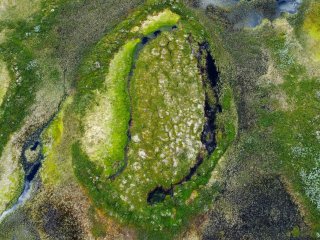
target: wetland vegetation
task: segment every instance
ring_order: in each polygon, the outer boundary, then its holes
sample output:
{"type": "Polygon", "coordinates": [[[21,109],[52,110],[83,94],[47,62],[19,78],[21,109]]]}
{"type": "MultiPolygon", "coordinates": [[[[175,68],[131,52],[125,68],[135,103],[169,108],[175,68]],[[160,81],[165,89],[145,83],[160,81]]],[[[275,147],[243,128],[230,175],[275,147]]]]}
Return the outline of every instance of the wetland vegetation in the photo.
{"type": "Polygon", "coordinates": [[[147,1],[53,0],[3,1],[0,6],[0,238],[5,239],[224,239],[239,239],[245,237],[256,239],[316,239],[320,237],[320,151],[319,107],[320,97],[319,44],[319,4],[316,0],[288,1],[257,0],[251,1],[231,1],[227,4],[217,1],[147,1]]]}

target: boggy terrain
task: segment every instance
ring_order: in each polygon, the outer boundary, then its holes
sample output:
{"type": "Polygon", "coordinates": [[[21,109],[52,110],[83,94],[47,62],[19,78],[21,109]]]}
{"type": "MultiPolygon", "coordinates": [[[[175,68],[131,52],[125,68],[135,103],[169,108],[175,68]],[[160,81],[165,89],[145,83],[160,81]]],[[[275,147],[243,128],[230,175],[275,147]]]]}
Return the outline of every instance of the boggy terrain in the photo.
{"type": "MultiPolygon", "coordinates": [[[[140,23],[121,27],[130,30],[131,38],[125,37],[124,43],[111,58],[105,75],[95,79],[99,81],[105,79],[101,90],[93,90],[93,100],[86,103],[85,115],[79,115],[80,126],[83,126],[81,141],[73,145],[73,163],[79,179],[88,189],[94,197],[96,204],[125,223],[137,225],[148,232],[162,236],[170,235],[172,230],[181,228],[190,215],[201,210],[202,206],[211,202],[210,198],[200,199],[201,192],[215,191],[216,186],[207,186],[210,172],[229,144],[234,136],[236,119],[232,107],[224,109],[225,104],[232,105],[232,96],[220,102],[223,91],[229,90],[228,83],[223,84],[219,82],[219,74],[211,55],[210,41],[201,26],[181,12],[174,13],[168,7],[163,10],[157,7],[155,13],[140,23]],[[192,209],[192,204],[198,207],[192,209]]],[[[98,69],[103,68],[101,61],[95,61],[94,58],[101,57],[106,46],[102,44],[111,40],[112,35],[105,38],[90,57],[88,62],[100,62],[98,69]]],[[[88,83],[93,74],[89,72],[80,81],[88,83]]],[[[74,103],[81,108],[85,99],[79,95],[79,102],[74,103]]]]}
{"type": "Polygon", "coordinates": [[[319,3],[313,0],[291,1],[258,0],[250,1],[232,1],[228,4],[218,1],[113,1],[20,0],[3,2],[0,6],[0,184],[0,239],[293,239],[315,239],[320,236],[319,187],[319,57],[316,50],[319,43],[319,3]]]}

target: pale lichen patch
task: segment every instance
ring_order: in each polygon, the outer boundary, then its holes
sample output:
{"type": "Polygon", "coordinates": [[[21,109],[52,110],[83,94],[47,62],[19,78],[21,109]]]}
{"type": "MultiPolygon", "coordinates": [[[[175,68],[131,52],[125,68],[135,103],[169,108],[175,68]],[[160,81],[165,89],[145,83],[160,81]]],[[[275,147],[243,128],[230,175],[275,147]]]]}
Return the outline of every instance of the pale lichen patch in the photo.
{"type": "Polygon", "coordinates": [[[180,17],[179,15],[174,13],[170,10],[166,9],[159,13],[155,13],[154,15],[149,15],[146,20],[142,22],[141,27],[137,27],[132,28],[131,32],[135,32],[139,31],[145,35],[147,35],[153,32],[162,27],[168,26],[172,26],[176,24],[179,21],[180,17]]]}
{"type": "Polygon", "coordinates": [[[6,93],[9,86],[10,80],[9,72],[8,71],[5,62],[3,62],[0,58],[0,105],[2,104],[3,100],[4,97],[6,93]]]}
{"type": "Polygon", "coordinates": [[[0,159],[0,213],[2,213],[15,198],[17,198],[20,193],[22,186],[23,176],[23,172],[22,167],[19,162],[20,153],[19,149],[15,145],[15,138],[13,137],[8,143],[5,148],[0,159]]]}
{"type": "Polygon", "coordinates": [[[268,66],[267,71],[265,74],[260,77],[259,82],[262,85],[267,85],[271,84],[278,85],[282,84],[284,81],[282,76],[271,57],[271,56],[268,55],[268,59],[267,66],[268,66]]]}

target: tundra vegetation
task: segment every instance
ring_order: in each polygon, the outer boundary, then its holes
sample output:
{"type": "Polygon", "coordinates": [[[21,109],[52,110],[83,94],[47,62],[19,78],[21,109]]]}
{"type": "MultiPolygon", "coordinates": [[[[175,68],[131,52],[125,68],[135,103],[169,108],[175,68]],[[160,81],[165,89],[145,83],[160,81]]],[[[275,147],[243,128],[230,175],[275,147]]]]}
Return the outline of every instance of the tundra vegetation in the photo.
{"type": "Polygon", "coordinates": [[[158,5],[151,8],[152,15],[146,17],[138,12],[135,18],[142,20],[132,23],[124,22],[110,34],[106,36],[88,56],[80,71],[82,77],[79,81],[80,94],[76,95],[75,108],[78,112],[80,130],[82,137],[80,142],[73,145],[73,161],[77,177],[88,189],[96,204],[124,223],[137,225],[149,234],[169,236],[184,225],[186,220],[194,213],[199,211],[212,201],[206,194],[217,192],[217,185],[207,186],[211,171],[235,136],[235,112],[232,108],[232,95],[227,96],[228,84],[219,84],[220,91],[212,88],[207,71],[207,60],[210,56],[210,40],[202,27],[184,13],[185,9],[179,3],[174,9],[170,4],[158,5]],[[216,129],[210,129],[211,136],[203,134],[206,121],[214,122],[216,129]],[[203,138],[209,138],[218,144],[212,150],[207,151],[203,138]],[[214,119],[207,119],[205,111],[208,104],[217,112],[214,119]],[[107,43],[116,39],[120,46],[115,46],[116,51],[108,54],[107,43]],[[196,171],[196,174],[188,176],[190,171],[196,171]],[[101,87],[91,86],[101,82],[101,87]],[[219,105],[223,110],[223,114],[218,111],[219,105]]]}
{"type": "Polygon", "coordinates": [[[276,15],[277,9],[268,1],[262,0],[233,2],[233,4],[200,9],[207,1],[127,1],[20,0],[2,2],[0,8],[0,214],[15,205],[28,177],[25,166],[40,160],[41,165],[31,185],[30,198],[0,222],[0,239],[113,239],[129,237],[143,239],[168,239],[194,236],[206,239],[236,239],[246,236],[256,239],[270,238],[281,239],[316,238],[320,236],[320,147],[319,110],[320,92],[318,47],[319,43],[319,3],[315,0],[304,0],[297,13],[276,15]],[[266,17],[254,27],[243,27],[243,17],[251,14],[266,17]]]}

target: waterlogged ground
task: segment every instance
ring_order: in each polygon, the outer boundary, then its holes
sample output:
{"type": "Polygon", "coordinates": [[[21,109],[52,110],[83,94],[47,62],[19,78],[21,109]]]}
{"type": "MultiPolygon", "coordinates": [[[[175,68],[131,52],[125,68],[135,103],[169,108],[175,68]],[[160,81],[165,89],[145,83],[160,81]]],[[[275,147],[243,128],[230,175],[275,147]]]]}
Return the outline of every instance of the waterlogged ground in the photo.
{"type": "Polygon", "coordinates": [[[320,113],[319,28],[319,2],[315,0],[289,1],[256,0],[252,1],[191,1],[123,1],[16,0],[0,2],[0,239],[262,239],[316,239],[320,237],[320,113]]]}

